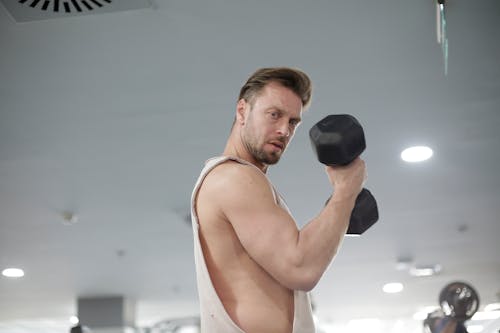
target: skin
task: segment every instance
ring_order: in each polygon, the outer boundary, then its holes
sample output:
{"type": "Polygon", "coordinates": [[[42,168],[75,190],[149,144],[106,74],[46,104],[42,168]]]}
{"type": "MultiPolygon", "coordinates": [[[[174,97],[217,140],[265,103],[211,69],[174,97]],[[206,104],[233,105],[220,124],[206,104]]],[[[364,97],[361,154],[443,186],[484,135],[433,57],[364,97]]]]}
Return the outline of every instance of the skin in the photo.
{"type": "Polygon", "coordinates": [[[269,165],[277,163],[291,140],[301,119],[302,105],[300,98],[289,89],[273,82],[266,85],[261,93],[253,98],[251,103],[243,99],[237,102],[236,119],[223,154],[246,160],[256,167],[229,161],[220,165],[207,175],[198,193],[196,207],[200,225],[200,240],[209,272],[215,288],[229,316],[245,333],[292,333],[294,314],[294,290],[310,291],[317,283],[337,252],[348,226],[350,215],[357,195],[361,190],[366,174],[365,163],[359,158],[346,167],[325,167],[330,185],[335,188],[332,198],[319,214],[300,230],[290,214],[278,205],[270,183],[265,175],[269,165]]]}

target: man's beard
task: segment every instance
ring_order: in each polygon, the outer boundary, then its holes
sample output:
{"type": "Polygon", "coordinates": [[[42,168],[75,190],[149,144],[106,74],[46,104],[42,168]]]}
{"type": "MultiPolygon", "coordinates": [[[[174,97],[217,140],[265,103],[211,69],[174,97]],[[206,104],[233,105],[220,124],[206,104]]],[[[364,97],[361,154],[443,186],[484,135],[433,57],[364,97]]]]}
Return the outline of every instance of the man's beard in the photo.
{"type": "Polygon", "coordinates": [[[274,152],[266,153],[263,148],[258,148],[258,144],[252,138],[247,135],[243,135],[243,142],[247,150],[254,158],[258,162],[267,165],[274,165],[280,160],[281,154],[274,152]]]}
{"type": "MultiPolygon", "coordinates": [[[[243,131],[242,140],[244,145],[247,150],[254,158],[258,162],[267,165],[273,165],[277,163],[280,159],[281,155],[284,151],[284,145],[281,153],[275,152],[266,153],[263,146],[259,148],[258,140],[255,139],[254,133],[259,132],[254,129],[255,124],[250,120],[253,120],[249,117],[247,125],[246,130],[243,131]]],[[[283,142],[282,140],[278,139],[283,142]]]]}
{"type": "Polygon", "coordinates": [[[247,149],[256,160],[256,161],[266,165],[273,165],[277,163],[280,159],[281,155],[275,152],[266,153],[263,149],[258,149],[254,144],[253,146],[250,142],[246,142],[245,144],[247,149]]]}

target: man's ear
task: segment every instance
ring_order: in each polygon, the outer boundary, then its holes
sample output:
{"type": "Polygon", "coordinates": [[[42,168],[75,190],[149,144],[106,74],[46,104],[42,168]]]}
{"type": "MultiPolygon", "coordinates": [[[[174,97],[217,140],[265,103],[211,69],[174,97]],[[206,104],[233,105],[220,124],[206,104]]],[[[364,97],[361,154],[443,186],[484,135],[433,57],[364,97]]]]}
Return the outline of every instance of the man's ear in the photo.
{"type": "Polygon", "coordinates": [[[236,120],[239,124],[243,125],[245,123],[246,115],[246,110],[249,105],[248,104],[244,98],[243,98],[238,101],[236,111],[236,120]]]}

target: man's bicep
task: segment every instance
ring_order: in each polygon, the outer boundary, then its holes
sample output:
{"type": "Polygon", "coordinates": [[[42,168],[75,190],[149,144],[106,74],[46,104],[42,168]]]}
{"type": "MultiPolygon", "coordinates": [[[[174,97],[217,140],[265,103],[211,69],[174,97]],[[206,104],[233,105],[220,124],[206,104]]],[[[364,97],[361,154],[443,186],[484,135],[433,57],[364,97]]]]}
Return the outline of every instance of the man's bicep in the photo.
{"type": "Polygon", "coordinates": [[[251,257],[261,266],[278,280],[287,272],[288,259],[293,257],[298,234],[298,230],[294,221],[288,212],[278,205],[270,184],[264,176],[253,170],[239,170],[243,173],[235,179],[224,193],[225,199],[222,204],[223,213],[232,225],[242,245],[251,257]]]}

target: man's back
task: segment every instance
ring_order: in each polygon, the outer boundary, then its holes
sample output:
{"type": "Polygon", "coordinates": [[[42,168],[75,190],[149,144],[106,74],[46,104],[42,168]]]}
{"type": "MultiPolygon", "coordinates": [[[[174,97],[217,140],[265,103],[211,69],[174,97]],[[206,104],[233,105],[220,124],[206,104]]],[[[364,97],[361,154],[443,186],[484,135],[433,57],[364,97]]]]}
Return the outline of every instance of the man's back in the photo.
{"type": "MultiPolygon", "coordinates": [[[[232,320],[244,331],[248,333],[257,332],[263,333],[268,332],[292,332],[294,313],[294,292],[282,286],[250,257],[242,245],[231,224],[221,211],[218,192],[228,172],[234,172],[235,168],[241,169],[237,172],[255,172],[255,170],[249,170],[252,166],[230,161],[216,167],[207,175],[198,193],[197,199],[196,210],[199,221],[199,234],[205,260],[212,282],[223,305],[232,320]]],[[[231,186],[231,184],[224,184],[224,186],[231,186]]]]}

